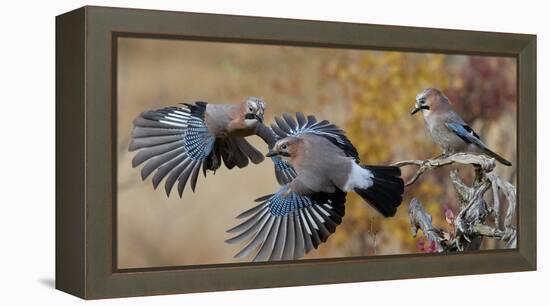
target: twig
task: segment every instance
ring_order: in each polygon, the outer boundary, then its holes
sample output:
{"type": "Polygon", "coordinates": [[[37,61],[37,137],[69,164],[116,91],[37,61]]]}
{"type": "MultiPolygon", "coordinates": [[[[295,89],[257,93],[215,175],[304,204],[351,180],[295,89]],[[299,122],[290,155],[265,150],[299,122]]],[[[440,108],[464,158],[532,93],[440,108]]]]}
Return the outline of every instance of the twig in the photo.
{"type": "Polygon", "coordinates": [[[439,252],[443,251],[444,248],[441,243],[443,239],[442,235],[440,230],[433,227],[432,222],[432,217],[426,212],[424,208],[421,204],[417,198],[413,198],[409,205],[408,212],[409,218],[411,225],[411,233],[415,238],[419,229],[420,229],[428,240],[434,242],[439,252]]]}
{"type": "Polygon", "coordinates": [[[399,167],[410,165],[418,166],[418,170],[405,186],[413,184],[425,171],[456,163],[473,165],[475,176],[472,186],[466,185],[460,178],[457,170],[451,170],[450,179],[456,193],[460,210],[453,222],[452,232],[448,233],[440,229],[434,228],[432,224],[432,217],[427,213],[418,199],[413,198],[409,205],[409,213],[412,235],[416,237],[418,229],[421,229],[425,237],[436,244],[438,251],[458,251],[479,249],[483,238],[486,237],[505,241],[506,248],[515,248],[517,244],[517,232],[513,225],[516,209],[516,188],[512,184],[502,180],[499,176],[492,172],[495,167],[495,160],[484,156],[464,153],[460,153],[449,156],[439,157],[428,160],[410,160],[393,164],[399,167]],[[502,228],[499,220],[500,218],[501,204],[499,196],[499,191],[503,192],[508,203],[506,214],[502,228]],[[492,190],[493,200],[492,207],[485,201],[484,196],[488,189],[492,190]],[[490,215],[494,216],[496,227],[487,224],[487,219],[490,215]]]}
{"type": "Polygon", "coordinates": [[[493,187],[497,186],[500,191],[504,194],[507,200],[508,204],[507,212],[506,213],[504,223],[504,227],[508,227],[512,226],[516,210],[516,189],[514,185],[508,182],[504,181],[499,177],[492,173],[491,174],[487,174],[487,178],[490,180],[493,187]]]}
{"type": "Polygon", "coordinates": [[[370,224],[370,228],[369,232],[372,236],[373,252],[373,253],[375,256],[377,252],[376,247],[377,249],[377,236],[378,232],[377,228],[375,231],[374,226],[374,217],[372,217],[371,220],[370,224]]]}
{"type": "Polygon", "coordinates": [[[494,168],[496,164],[494,159],[486,157],[482,155],[475,155],[463,153],[459,153],[449,156],[439,157],[435,159],[423,160],[408,160],[394,163],[393,166],[401,167],[411,165],[417,166],[418,170],[413,176],[404,186],[408,186],[417,181],[422,174],[428,170],[430,170],[455,163],[475,165],[479,167],[485,172],[491,172],[494,168]]]}

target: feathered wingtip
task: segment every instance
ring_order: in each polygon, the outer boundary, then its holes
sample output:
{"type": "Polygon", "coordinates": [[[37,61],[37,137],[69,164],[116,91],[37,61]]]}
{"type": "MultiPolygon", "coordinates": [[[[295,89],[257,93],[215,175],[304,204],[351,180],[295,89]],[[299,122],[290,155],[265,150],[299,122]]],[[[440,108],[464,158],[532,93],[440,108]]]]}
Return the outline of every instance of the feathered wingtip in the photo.
{"type": "Polygon", "coordinates": [[[185,187],[188,181],[191,189],[195,191],[200,168],[203,164],[204,155],[211,149],[214,139],[209,133],[202,120],[206,107],[206,102],[196,102],[192,104],[185,104],[158,109],[143,111],[133,122],[132,138],[128,150],[137,152],[132,160],[132,167],[137,167],[143,164],[141,171],[142,181],[153,175],[152,183],[155,190],[164,179],[166,196],[169,196],[172,189],[176,184],[178,193],[181,198],[185,187]]]}
{"type": "Polygon", "coordinates": [[[286,187],[281,187],[277,193],[261,197],[257,199],[260,203],[252,208],[240,214],[237,218],[245,220],[227,231],[235,236],[226,240],[228,244],[246,243],[242,250],[236,254],[234,258],[242,258],[255,253],[253,261],[278,260],[288,260],[300,258],[326,241],[335,230],[337,225],[340,224],[345,213],[345,204],[346,193],[339,191],[330,194],[324,193],[311,196],[305,196],[294,193],[286,194],[286,187]]]}
{"type": "MultiPolygon", "coordinates": [[[[337,126],[326,120],[318,121],[315,116],[311,115],[305,116],[302,112],[297,112],[295,118],[286,112],[280,117],[275,117],[269,132],[265,131],[267,129],[261,129],[261,136],[264,140],[268,139],[268,145],[273,146],[277,140],[291,136],[297,136],[301,134],[312,134],[323,137],[341,149],[347,156],[352,157],[359,163],[359,156],[357,150],[346,136],[344,131],[337,126]]],[[[275,173],[277,181],[281,185],[289,183],[296,177],[296,173],[292,166],[283,161],[278,157],[271,157],[275,167],[275,173]]]]}

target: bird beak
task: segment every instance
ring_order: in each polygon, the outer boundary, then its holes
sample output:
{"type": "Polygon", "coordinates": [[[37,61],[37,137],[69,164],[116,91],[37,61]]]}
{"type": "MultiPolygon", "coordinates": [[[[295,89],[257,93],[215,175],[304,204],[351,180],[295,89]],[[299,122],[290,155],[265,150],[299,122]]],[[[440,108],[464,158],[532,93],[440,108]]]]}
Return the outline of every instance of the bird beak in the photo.
{"type": "Polygon", "coordinates": [[[253,114],[252,113],[246,114],[244,118],[247,119],[255,119],[259,121],[261,123],[263,123],[263,113],[259,112],[253,114]]]}
{"type": "Polygon", "coordinates": [[[416,105],[415,106],[412,110],[410,114],[413,115],[417,113],[417,112],[421,110],[421,108],[416,105]]]}
{"type": "Polygon", "coordinates": [[[411,112],[411,115],[413,115],[417,113],[418,111],[423,110],[429,110],[430,108],[429,106],[425,105],[421,105],[417,103],[411,112]]]}
{"type": "Polygon", "coordinates": [[[266,157],[271,157],[279,155],[279,154],[280,153],[275,150],[269,150],[269,151],[266,155],[266,157]]]}

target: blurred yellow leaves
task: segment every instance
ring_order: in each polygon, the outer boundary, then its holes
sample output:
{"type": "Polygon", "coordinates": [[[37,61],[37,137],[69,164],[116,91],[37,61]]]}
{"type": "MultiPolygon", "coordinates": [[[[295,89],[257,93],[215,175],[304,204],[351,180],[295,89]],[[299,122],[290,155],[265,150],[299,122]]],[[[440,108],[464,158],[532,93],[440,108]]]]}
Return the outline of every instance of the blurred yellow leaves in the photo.
{"type": "MultiPolygon", "coordinates": [[[[348,136],[355,145],[364,164],[389,164],[404,159],[426,158],[436,154],[437,150],[430,141],[424,138],[425,133],[421,117],[411,117],[409,114],[414,104],[416,94],[426,87],[437,87],[444,90],[449,85],[445,62],[445,55],[395,52],[365,52],[358,56],[351,56],[338,62],[332,61],[326,65],[324,71],[327,77],[337,81],[349,100],[345,128],[348,136]]],[[[385,219],[373,209],[367,207],[363,200],[355,194],[349,194],[346,207],[347,211],[344,222],[331,239],[331,243],[346,249],[349,255],[373,254],[381,254],[385,252],[416,252],[416,241],[411,235],[407,212],[407,205],[413,195],[421,198],[434,217],[439,215],[439,197],[445,192],[439,182],[427,177],[410,189],[406,189],[403,202],[394,218],[385,219]],[[372,223],[373,217],[377,231],[376,241],[378,250],[374,250],[372,223]]]]}
{"type": "MultiPolygon", "coordinates": [[[[117,136],[118,146],[118,264],[123,267],[134,267],[222,263],[239,261],[232,258],[236,249],[223,243],[228,237],[225,230],[235,225],[234,216],[251,207],[253,198],[275,191],[277,186],[270,161],[238,170],[222,169],[201,182],[197,194],[188,190],[183,200],[174,197],[167,199],[162,190],[152,191],[150,183],[141,183],[138,170],[131,167],[130,155],[127,151],[132,120],[143,110],[198,100],[214,102],[237,102],[250,95],[263,97],[267,102],[266,122],[272,122],[273,116],[298,111],[331,121],[346,130],[365,164],[387,164],[406,159],[423,159],[441,153],[426,134],[422,117],[409,115],[416,94],[425,87],[432,86],[441,88],[452,101],[455,108],[468,123],[473,124],[477,131],[492,148],[512,160],[516,157],[516,58],[411,53],[284,46],[125,38],[119,41],[117,136]],[[197,228],[206,239],[196,239],[197,228]],[[238,190],[230,199],[226,190],[238,190]],[[242,188],[247,181],[250,188],[242,188]]],[[[410,233],[406,207],[413,196],[418,197],[432,215],[436,226],[447,226],[441,206],[446,204],[452,207],[453,192],[448,183],[448,169],[427,173],[407,191],[395,218],[384,219],[354,193],[348,194],[345,217],[333,236],[316,251],[310,253],[307,258],[338,257],[408,253],[419,251],[410,233]]],[[[518,170],[514,167],[499,168],[499,173],[513,181],[518,170]]],[[[252,143],[263,152],[267,149],[260,139],[251,138],[252,143]]],[[[412,169],[403,169],[403,177],[410,177],[412,169]]]]}

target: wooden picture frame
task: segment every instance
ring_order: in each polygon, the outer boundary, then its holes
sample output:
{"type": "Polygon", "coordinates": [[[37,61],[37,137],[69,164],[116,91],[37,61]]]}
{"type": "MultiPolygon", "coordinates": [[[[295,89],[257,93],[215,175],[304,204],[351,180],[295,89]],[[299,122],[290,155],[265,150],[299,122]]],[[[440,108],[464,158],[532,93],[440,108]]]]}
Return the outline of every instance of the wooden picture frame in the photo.
{"type": "Polygon", "coordinates": [[[56,17],[56,288],[85,299],[289,286],[504,272],[536,270],[536,36],[530,35],[329,22],[174,12],[99,7],[84,7],[56,17]],[[116,247],[116,148],[116,41],[117,37],[148,37],[208,41],[223,41],[286,45],[506,56],[517,58],[518,67],[518,204],[518,249],[484,251],[445,255],[418,254],[355,258],[177,267],[118,270],[115,263],[116,247]]]}

